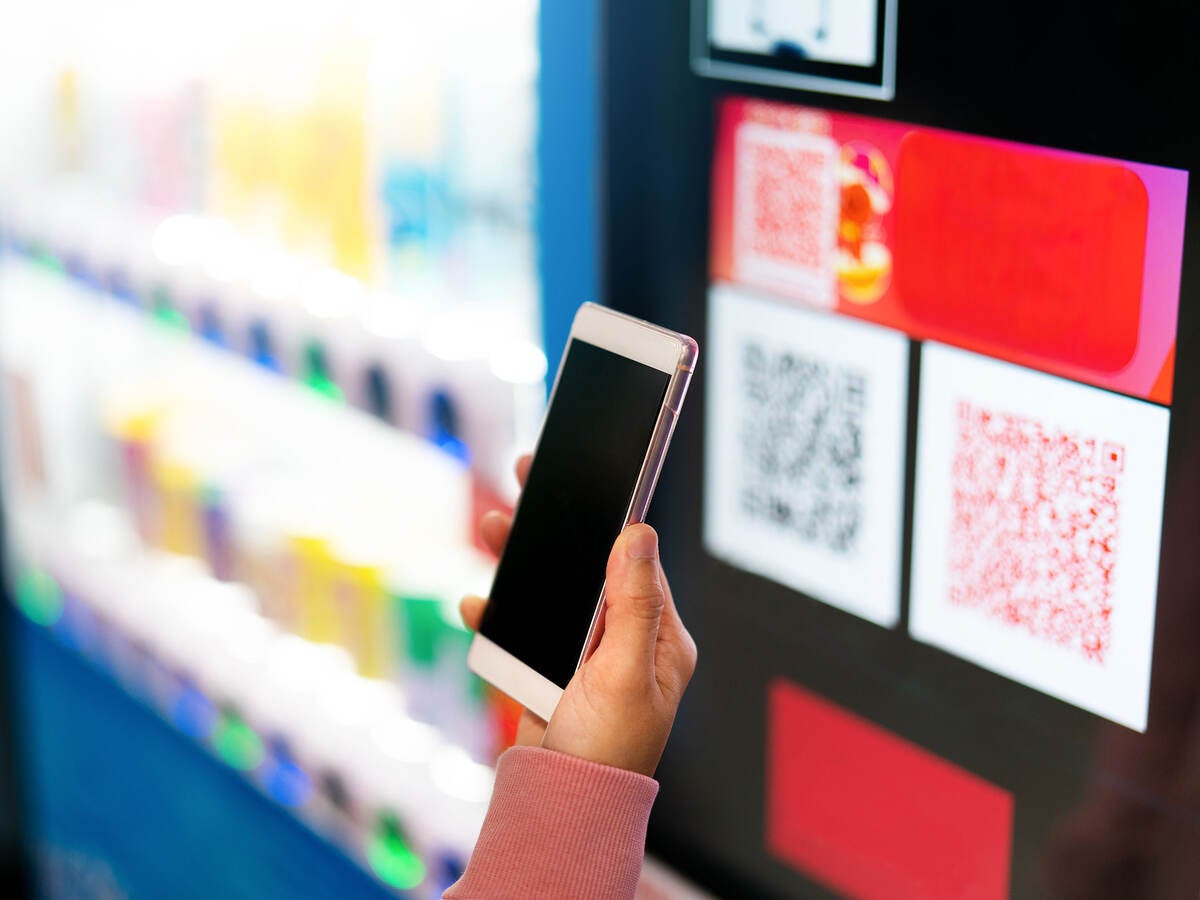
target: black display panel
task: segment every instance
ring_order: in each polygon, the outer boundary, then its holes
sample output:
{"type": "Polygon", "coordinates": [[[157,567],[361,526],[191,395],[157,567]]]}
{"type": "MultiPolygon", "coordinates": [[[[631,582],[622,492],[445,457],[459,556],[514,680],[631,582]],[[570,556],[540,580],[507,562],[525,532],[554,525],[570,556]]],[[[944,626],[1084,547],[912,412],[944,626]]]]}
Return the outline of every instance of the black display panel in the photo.
{"type": "Polygon", "coordinates": [[[621,531],[668,386],[669,374],[578,339],[571,339],[505,551],[499,563],[480,631],[483,635],[564,689],[574,672],[604,583],[606,565],[613,543],[621,531]]]}
{"type": "MultiPolygon", "coordinates": [[[[918,404],[932,342],[912,339],[904,382],[903,436],[895,452],[904,462],[898,621],[885,627],[713,556],[705,547],[707,435],[715,428],[707,399],[682,416],[672,464],[665,469],[652,522],[661,532],[665,568],[684,621],[698,641],[700,662],[658,774],[662,787],[651,823],[649,846],[722,897],[839,897],[826,870],[789,861],[773,841],[772,818],[784,792],[772,763],[781,709],[835,707],[846,730],[882,732],[967,782],[975,778],[1012,798],[1004,871],[1006,897],[1195,897],[1200,884],[1200,799],[1183,787],[1197,777],[1200,700],[1200,559],[1193,550],[1200,530],[1200,305],[1196,301],[1200,205],[1194,183],[1187,192],[1184,240],[1147,723],[1140,732],[913,637],[914,510],[918,503],[918,404]]],[[[901,4],[894,101],[876,102],[697,77],[688,66],[687,15],[671,4],[619,2],[607,10],[605,296],[622,310],[700,337],[710,355],[694,389],[708,399],[716,349],[711,313],[714,146],[723,102],[746,97],[1197,173],[1200,137],[1174,119],[1197,81],[1197,61],[1185,44],[1197,25],[1194,8],[1158,0],[1133,10],[1118,4],[1019,4],[1003,8],[934,2],[901,4]]],[[[892,797],[846,792],[841,810],[866,822],[892,797]]],[[[859,868],[873,864],[866,840],[857,848],[859,868]]],[[[815,740],[811,733],[782,731],[786,740],[815,740]]],[[[794,816],[805,815],[804,797],[792,798],[794,816]]],[[[896,791],[909,783],[907,774],[892,779],[896,791]]],[[[937,250],[954,253],[953,239],[937,250]]]]}

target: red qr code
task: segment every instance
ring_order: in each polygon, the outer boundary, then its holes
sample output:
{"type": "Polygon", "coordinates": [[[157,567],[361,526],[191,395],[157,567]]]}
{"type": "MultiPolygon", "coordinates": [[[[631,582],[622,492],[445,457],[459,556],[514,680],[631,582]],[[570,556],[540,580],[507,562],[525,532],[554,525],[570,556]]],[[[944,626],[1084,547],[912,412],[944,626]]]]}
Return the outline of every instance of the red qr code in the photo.
{"type": "Polygon", "coordinates": [[[949,549],[949,600],[956,605],[974,608],[1040,638],[1076,651],[1088,659],[1103,664],[1110,647],[1114,567],[1116,563],[1120,505],[1117,492],[1126,453],[1121,445],[1048,427],[1033,419],[985,409],[965,401],[958,404],[956,443],[952,466],[952,509],[949,549]]]}
{"type": "Polygon", "coordinates": [[[815,296],[803,298],[823,302],[834,283],[838,194],[835,143],[822,136],[753,130],[739,141],[736,211],[736,254],[739,271],[754,280],[786,281],[815,296]]]}

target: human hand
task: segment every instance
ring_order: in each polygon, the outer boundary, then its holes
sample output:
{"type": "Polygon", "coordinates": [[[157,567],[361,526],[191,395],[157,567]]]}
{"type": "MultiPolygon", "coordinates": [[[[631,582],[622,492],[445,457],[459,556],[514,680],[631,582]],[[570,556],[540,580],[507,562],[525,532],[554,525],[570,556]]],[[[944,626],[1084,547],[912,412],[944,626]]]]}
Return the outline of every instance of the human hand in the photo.
{"type": "MultiPolygon", "coordinates": [[[[605,604],[599,642],[569,682],[549,723],[525,709],[517,733],[517,745],[541,746],[600,763],[652,776],[662,755],[680,700],[696,666],[697,649],[679,616],[658,556],[657,534],[646,524],[626,527],[614,544],[606,570],[605,604]]],[[[493,511],[482,518],[479,529],[484,542],[499,555],[511,528],[511,517],[493,511]]],[[[459,606],[464,621],[473,631],[478,628],[486,603],[484,598],[468,595],[459,606]]],[[[525,455],[517,462],[517,478],[523,486],[532,457],[525,455]]]]}

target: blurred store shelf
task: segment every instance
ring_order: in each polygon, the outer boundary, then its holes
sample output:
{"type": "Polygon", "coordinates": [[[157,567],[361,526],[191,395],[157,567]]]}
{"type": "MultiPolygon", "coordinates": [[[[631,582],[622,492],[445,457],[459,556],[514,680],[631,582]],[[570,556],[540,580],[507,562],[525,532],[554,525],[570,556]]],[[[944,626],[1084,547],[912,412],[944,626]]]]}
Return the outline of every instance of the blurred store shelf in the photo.
{"type": "MultiPolygon", "coordinates": [[[[196,742],[380,882],[411,897],[436,897],[465,865],[491,795],[492,763],[514,735],[518,708],[466,670],[469,635],[456,612],[465,592],[487,593],[494,560],[472,543],[479,510],[513,500],[512,461],[540,414],[545,361],[537,347],[493,319],[405,312],[406,306],[335,270],[306,267],[281,251],[256,245],[215,219],[173,217],[148,225],[107,212],[90,221],[83,200],[58,194],[0,207],[0,370],[4,387],[4,493],[16,605],[26,618],[107,676],[187,739],[196,742]],[[378,403],[382,395],[400,400],[388,410],[378,403]]],[[[699,897],[660,865],[647,863],[642,894],[648,897],[699,897]]]]}

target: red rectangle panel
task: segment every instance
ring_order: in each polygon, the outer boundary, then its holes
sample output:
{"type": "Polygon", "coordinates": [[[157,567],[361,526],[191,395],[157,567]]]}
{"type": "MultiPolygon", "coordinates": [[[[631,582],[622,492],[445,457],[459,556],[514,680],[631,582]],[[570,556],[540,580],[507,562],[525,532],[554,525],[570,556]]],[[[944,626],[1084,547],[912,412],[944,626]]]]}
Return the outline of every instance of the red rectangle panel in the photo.
{"type": "Polygon", "coordinates": [[[768,687],[766,841],[770,853],[835,891],[866,900],[917,900],[997,900],[1008,896],[1014,798],[1009,792],[848,711],[791,682],[779,678],[768,687]]]}
{"type": "Polygon", "coordinates": [[[1148,194],[1139,176],[1115,161],[1078,157],[933,131],[913,131],[903,137],[898,154],[895,209],[895,276],[899,297],[915,321],[928,328],[954,333],[957,342],[977,341],[1112,373],[1128,365],[1137,348],[1147,234],[1148,194]]]}
{"type": "Polygon", "coordinates": [[[714,281],[746,284],[787,302],[822,308],[988,356],[1165,405],[1171,403],[1188,179],[1186,171],[749,98],[731,97],[721,103],[713,166],[711,275],[714,281]]]}

